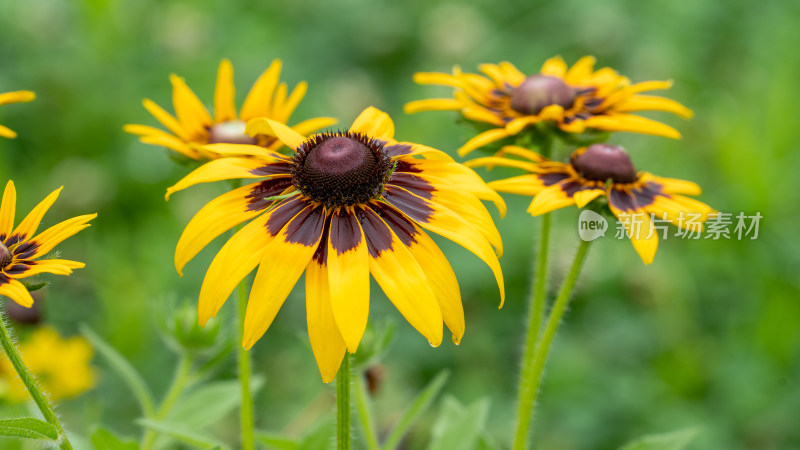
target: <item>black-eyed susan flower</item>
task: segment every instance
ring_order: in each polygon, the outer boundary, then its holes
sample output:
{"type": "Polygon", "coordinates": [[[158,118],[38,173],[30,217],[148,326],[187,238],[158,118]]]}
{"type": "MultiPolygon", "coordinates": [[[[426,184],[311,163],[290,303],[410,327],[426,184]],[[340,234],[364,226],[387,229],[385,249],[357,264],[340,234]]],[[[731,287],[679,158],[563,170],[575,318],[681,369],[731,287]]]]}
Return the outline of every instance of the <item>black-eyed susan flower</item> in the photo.
{"type": "MultiPolygon", "coordinates": [[[[48,396],[54,401],[77,396],[94,386],[95,378],[90,362],[94,352],[86,339],[79,336],[64,338],[52,327],[47,326],[36,328],[18,344],[25,363],[31,373],[37,377],[48,396]]],[[[30,398],[28,391],[8,358],[3,358],[0,362],[0,398],[5,398],[12,402],[23,402],[30,398]]]]}
{"type": "Polygon", "coordinates": [[[488,124],[493,127],[469,140],[458,152],[462,156],[480,147],[517,134],[534,124],[544,121],[555,123],[563,132],[579,133],[589,130],[634,132],[678,138],[680,133],[670,126],[630,113],[647,110],[658,110],[671,112],[686,118],[691,117],[692,112],[676,101],[658,96],[640,95],[641,92],[666,89],[672,86],[672,81],[648,81],[634,84],[609,67],[594,71],[595,58],[589,56],[583,57],[569,69],[563,59],[557,56],[546,61],[539,73],[527,76],[510,63],[486,64],[478,66],[485,75],[463,73],[457,65],[452,74],[440,73],[416,73],[414,79],[417,83],[453,86],[454,98],[427,99],[408,103],[405,108],[407,113],[434,110],[458,110],[469,120],[488,124]]]}
{"type": "MultiPolygon", "coordinates": [[[[125,131],[140,136],[141,142],[166,147],[194,160],[213,159],[229,155],[202,145],[217,143],[257,144],[274,150],[282,144],[273,138],[265,136],[250,136],[245,133],[245,122],[253,118],[264,117],[286,124],[307,91],[307,82],[300,82],[289,94],[287,84],[279,81],[282,63],[276,58],[252,86],[238,114],[235,105],[235,90],[232,64],[226,58],[219,66],[213,105],[213,117],[181,77],[173,74],[170,78],[173,88],[173,105],[176,115],[172,115],[149,99],[143,101],[144,106],[168,131],[144,125],[125,125],[125,131]]],[[[291,127],[298,133],[307,134],[336,123],[335,119],[320,117],[301,122],[291,127]]]]}
{"type": "Polygon", "coordinates": [[[715,211],[707,205],[684,195],[698,196],[702,191],[697,184],[689,181],[659,177],[646,172],[636,171],[628,155],[622,147],[606,144],[594,144],[574,151],[569,163],[550,161],[529,150],[514,146],[503,147],[495,156],[480,158],[466,162],[467,166],[499,166],[523,169],[530,173],[506,179],[490,182],[489,186],[500,192],[534,196],[527,210],[533,216],[541,215],[557,209],[573,205],[582,208],[599,197],[605,198],[611,211],[622,223],[635,249],[645,264],[651,264],[655,255],[659,240],[653,219],[665,221],[684,229],[691,228],[696,232],[702,232],[702,225],[715,211]],[[516,156],[522,159],[508,157],[516,156]]]}
{"type": "Polygon", "coordinates": [[[23,306],[30,307],[34,302],[27,288],[18,280],[44,273],[60,275],[68,275],[75,269],[84,267],[84,263],[62,259],[39,259],[54,249],[56,245],[80,231],[90,226],[88,222],[97,216],[96,214],[82,215],[59,223],[37,234],[43,216],[56,200],[62,188],[54,191],[38,204],[15,228],[14,226],[16,201],[16,191],[13,182],[9,181],[6,186],[0,207],[0,294],[9,298],[23,306]]]}
{"type": "Polygon", "coordinates": [[[393,140],[394,126],[388,115],[372,107],[360,114],[348,131],[320,133],[307,138],[277,121],[258,119],[248,123],[248,132],[274,135],[295,152],[290,157],[273,152],[254,158],[224,158],[206,163],[168,190],[168,194],[198,183],[233,178],[253,178],[261,181],[231,191],[210,202],[189,222],[178,243],[175,258],[178,271],[211,240],[242,221],[251,220],[226,243],[210,264],[201,289],[198,310],[201,325],[215,315],[239,281],[258,266],[246,311],[243,346],[249,349],[266,331],[298,279],[305,271],[307,320],[311,345],[325,383],[334,379],[346,350],[355,353],[368,323],[370,273],[399,311],[434,347],[443,339],[443,321],[457,344],[463,336],[465,324],[459,289],[451,265],[425,230],[437,233],[462,245],[483,260],[493,270],[503,298],[504,287],[498,257],[502,251],[500,236],[481,199],[494,201],[503,214],[506,207],[498,194],[487,186],[476,173],[435,148],[393,140]]]}
{"type": "MultiPolygon", "coordinates": [[[[35,93],[30,91],[26,91],[19,91],[0,93],[0,106],[7,104],[14,103],[29,102],[35,100],[35,93]]],[[[7,127],[0,125],[0,137],[9,138],[15,138],[18,134],[7,127]]]]}

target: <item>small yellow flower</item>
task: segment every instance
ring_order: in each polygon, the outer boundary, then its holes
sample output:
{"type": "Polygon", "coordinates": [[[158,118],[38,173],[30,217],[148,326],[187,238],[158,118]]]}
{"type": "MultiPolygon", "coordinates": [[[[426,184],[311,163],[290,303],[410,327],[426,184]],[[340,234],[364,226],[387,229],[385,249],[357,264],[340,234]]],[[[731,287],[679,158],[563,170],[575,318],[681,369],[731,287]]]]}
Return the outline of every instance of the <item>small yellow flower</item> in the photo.
{"type": "MultiPolygon", "coordinates": [[[[83,337],[62,338],[56,330],[48,326],[37,328],[24,340],[18,345],[26,365],[39,382],[52,401],[76,396],[90,389],[94,384],[95,378],[90,363],[93,353],[90,345],[83,337]]],[[[0,397],[4,397],[13,402],[23,402],[30,398],[29,393],[8,358],[1,358],[0,363],[0,397]]]]}
{"type": "MultiPolygon", "coordinates": [[[[15,91],[13,92],[0,93],[0,106],[5,104],[27,102],[33,101],[35,98],[35,93],[30,91],[15,91]]],[[[17,137],[17,133],[7,127],[0,125],[0,137],[11,138],[17,137]]]]}
{"type": "Polygon", "coordinates": [[[510,63],[484,64],[479,66],[485,76],[462,72],[457,65],[451,73],[415,73],[414,80],[420,84],[431,84],[451,86],[455,89],[454,98],[431,99],[409,102],[404,109],[408,113],[433,110],[459,110],[467,119],[488,124],[495,127],[472,138],[458,151],[461,156],[488,144],[517,134],[533,124],[542,121],[554,122],[565,133],[579,133],[590,130],[635,132],[677,138],[681,137],[678,131],[662,123],[631,114],[636,111],[653,110],[668,111],[688,119],[693,112],[674,100],[656,96],[640,95],[644,91],[666,89],[672,86],[672,81],[648,81],[634,84],[609,67],[594,71],[595,58],[589,56],[583,57],[569,69],[563,59],[557,56],[546,61],[538,74],[527,76],[510,63]]]}
{"type": "Polygon", "coordinates": [[[24,285],[17,280],[44,273],[68,275],[75,269],[85,267],[84,263],[62,259],[38,259],[51,251],[58,244],[80,231],[90,226],[88,222],[98,214],[83,215],[62,222],[36,234],[43,216],[56,200],[62,188],[60,188],[51,193],[41,202],[14,228],[16,201],[16,192],[13,181],[9,181],[5,187],[0,208],[0,294],[13,300],[22,306],[29,307],[33,304],[33,299],[24,285]]]}
{"type": "MultiPolygon", "coordinates": [[[[287,84],[279,81],[282,64],[277,58],[261,75],[251,89],[238,114],[235,105],[235,90],[232,64],[226,59],[219,65],[214,100],[214,117],[210,113],[181,77],[173,74],[170,78],[173,88],[173,104],[177,118],[149,99],[144,99],[143,106],[170,132],[144,125],[125,125],[125,131],[140,136],[141,142],[166,147],[194,160],[214,159],[231,155],[213,147],[203,147],[203,145],[218,143],[259,145],[275,150],[281,146],[280,142],[269,136],[250,136],[245,133],[245,122],[253,118],[264,117],[286,124],[307,91],[307,82],[300,82],[289,95],[287,84]]],[[[292,127],[297,133],[306,134],[334,124],[335,120],[331,118],[319,117],[300,122],[292,127]]]]}
{"type": "Polygon", "coordinates": [[[527,210],[533,217],[572,205],[582,208],[598,197],[606,198],[611,211],[626,228],[626,232],[636,250],[645,264],[652,263],[658,246],[658,233],[651,218],[651,214],[658,220],[664,220],[683,229],[690,229],[694,232],[702,232],[703,224],[715,211],[707,205],[684,195],[698,196],[702,191],[697,184],[689,181],[659,177],[646,172],[636,171],[628,155],[622,147],[605,144],[595,144],[574,151],[569,164],[547,160],[535,152],[516,146],[504,146],[495,156],[479,158],[464,163],[472,167],[482,166],[491,167],[496,166],[518,168],[531,173],[488,183],[490,187],[500,192],[535,196],[527,210]],[[523,159],[511,158],[507,156],[516,156],[523,159]]]}
{"type": "Polygon", "coordinates": [[[267,330],[298,279],[305,271],[307,322],[312,347],[324,382],[332,381],[347,350],[355,354],[367,324],[370,295],[370,274],[409,323],[436,347],[443,341],[443,321],[458,344],[466,328],[458,284],[449,262],[423,228],[453,240],[481,258],[493,271],[503,299],[503,280],[498,258],[502,250],[500,235],[481,199],[494,201],[503,214],[506,208],[500,196],[486,185],[477,174],[440,151],[422,145],[394,140],[394,124],[387,114],[371,107],[362,112],[348,131],[317,134],[307,138],[277,121],[257,119],[248,123],[249,132],[275,135],[295,153],[289,156],[273,152],[254,158],[223,158],[204,164],[168,190],[168,194],[199,183],[234,178],[260,179],[223,195],[206,205],[187,226],[177,245],[175,260],[178,271],[214,238],[243,221],[251,221],[227,241],[208,269],[200,292],[199,317],[201,325],[215,315],[239,281],[258,266],[246,311],[243,346],[249,349],[267,330]]]}

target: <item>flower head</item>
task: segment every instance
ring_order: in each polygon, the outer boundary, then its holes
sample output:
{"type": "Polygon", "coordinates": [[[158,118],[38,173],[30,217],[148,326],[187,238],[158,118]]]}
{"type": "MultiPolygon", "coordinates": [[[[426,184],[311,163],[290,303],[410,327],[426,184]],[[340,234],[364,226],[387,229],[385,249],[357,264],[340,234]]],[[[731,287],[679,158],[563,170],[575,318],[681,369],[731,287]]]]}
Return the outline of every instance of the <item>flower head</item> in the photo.
{"type": "Polygon", "coordinates": [[[642,92],[670,88],[671,81],[650,81],[632,84],[629,79],[608,68],[593,70],[595,59],[586,55],[569,69],[561,57],[554,57],[545,62],[539,73],[527,76],[509,62],[481,65],[480,69],[485,75],[463,73],[456,65],[452,74],[438,73],[418,73],[413,77],[417,83],[452,86],[455,90],[454,98],[421,100],[408,103],[405,108],[407,113],[431,110],[459,110],[467,119],[495,126],[471,139],[458,151],[462,156],[478,148],[507,137],[516,135],[537,122],[553,122],[565,133],[580,133],[588,130],[636,132],[677,138],[681,135],[673,128],[658,122],[632,114],[637,111],[654,110],[668,111],[687,118],[693,114],[690,110],[671,99],[639,94],[642,92]]]}
{"type": "Polygon", "coordinates": [[[6,186],[0,207],[0,295],[5,296],[26,307],[33,305],[33,299],[25,286],[18,280],[44,273],[63,275],[70,275],[72,270],[85,267],[83,263],[62,259],[39,259],[54,249],[56,245],[80,231],[90,226],[88,222],[97,216],[95,214],[83,215],[64,221],[36,234],[43,216],[56,200],[62,188],[54,191],[38,204],[18,225],[14,227],[16,200],[16,191],[13,182],[9,181],[6,186]]]}
{"type": "MultiPolygon", "coordinates": [[[[30,91],[15,91],[13,92],[0,93],[0,106],[5,104],[27,102],[33,101],[35,98],[35,93],[30,91]]],[[[7,127],[0,125],[0,137],[9,138],[15,138],[18,134],[7,127]]]]}
{"type": "Polygon", "coordinates": [[[703,223],[715,212],[710,206],[684,195],[700,195],[701,188],[693,182],[669,178],[658,177],[646,172],[636,171],[628,155],[622,147],[606,144],[594,144],[574,151],[569,163],[550,161],[529,150],[514,146],[503,147],[495,156],[480,158],[466,162],[467,166],[499,166],[523,169],[530,173],[492,182],[488,185],[497,191],[534,196],[527,212],[535,216],[573,205],[582,208],[597,198],[605,198],[610,210],[622,223],[635,249],[645,264],[652,263],[658,244],[658,233],[655,229],[652,218],[667,221],[678,227],[702,233],[703,223]]]}
{"type": "Polygon", "coordinates": [[[251,178],[260,180],[214,199],[189,222],[176,249],[176,267],[180,273],[186,263],[214,238],[242,221],[251,220],[226,243],[211,263],[200,291],[199,314],[201,325],[214,316],[240,280],[258,266],[247,306],[243,346],[249,349],[266,331],[298,279],[305,271],[307,320],[311,344],[324,381],[333,380],[346,350],[355,353],[368,322],[370,274],[409,323],[437,347],[443,339],[442,321],[450,330],[457,344],[464,333],[464,317],[457,280],[445,256],[423,229],[442,235],[472,251],[492,269],[503,297],[503,281],[498,257],[502,250],[499,233],[480,199],[494,201],[502,213],[506,207],[498,194],[487,186],[476,173],[435,148],[393,140],[394,126],[388,115],[374,108],[364,110],[348,130],[322,133],[307,138],[277,121],[258,119],[247,124],[250,132],[276,135],[295,154],[288,156],[272,152],[253,158],[226,158],[212,161],[199,168],[168,190],[168,194],[197,183],[233,178],[251,178]]]}
{"type": "MultiPolygon", "coordinates": [[[[219,67],[214,99],[214,116],[210,114],[202,103],[181,77],[173,74],[170,78],[173,88],[173,105],[177,118],[149,99],[144,100],[143,105],[168,131],[144,125],[125,125],[125,131],[139,136],[142,142],[166,147],[194,160],[205,160],[228,156],[229,147],[204,147],[205,144],[248,144],[264,146],[275,150],[283,144],[269,136],[250,136],[245,133],[245,122],[253,118],[264,117],[286,124],[306,93],[307,83],[301,81],[289,95],[286,83],[278,83],[282,65],[279,59],[274,60],[258,79],[251,89],[238,113],[235,106],[235,93],[232,64],[226,58],[219,67]]],[[[336,120],[329,118],[314,118],[296,124],[292,128],[299,133],[309,133],[334,124],[336,120]]]]}
{"type": "MultiPolygon", "coordinates": [[[[43,388],[54,401],[79,395],[92,387],[95,379],[90,363],[93,353],[90,345],[83,337],[62,338],[56,330],[48,326],[33,329],[32,333],[18,345],[26,365],[42,384],[43,388]]],[[[4,397],[13,402],[22,402],[30,398],[29,393],[8,358],[3,358],[0,362],[0,397],[4,397]]]]}

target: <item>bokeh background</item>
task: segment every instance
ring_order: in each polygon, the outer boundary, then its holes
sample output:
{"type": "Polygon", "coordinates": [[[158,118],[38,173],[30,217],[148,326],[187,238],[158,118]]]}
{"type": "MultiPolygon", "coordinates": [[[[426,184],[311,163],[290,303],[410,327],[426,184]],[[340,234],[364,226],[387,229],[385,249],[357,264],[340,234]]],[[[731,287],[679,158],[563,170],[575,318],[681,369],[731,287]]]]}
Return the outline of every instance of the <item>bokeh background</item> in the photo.
{"type": "MultiPolygon", "coordinates": [[[[643,434],[700,426],[694,449],[800,449],[800,241],[799,237],[800,153],[797,136],[800,65],[800,3],[697,0],[639,2],[635,0],[585,1],[345,1],[242,2],[130,0],[14,0],[0,2],[0,91],[35,90],[36,102],[0,108],[0,122],[19,132],[19,139],[0,141],[0,180],[14,179],[19,193],[18,211],[26,211],[53,189],[64,185],[62,196],[48,215],[48,224],[82,213],[99,212],[91,228],[60,246],[65,256],[87,262],[86,268],[40,292],[45,320],[69,337],[85,322],[128,357],[157,394],[167,387],[177,358],[163,341],[160,321],[179,305],[195,302],[205,270],[221,240],[199,255],[179,279],[172,265],[174,247],[184,225],[203,204],[228,188],[223,183],[193,188],[164,201],[163,192],[186,172],[162,149],[144,145],[121,131],[124,123],[156,124],[140,104],[146,96],[171,110],[170,72],[180,75],[210,105],[217,66],[223,57],[234,62],[238,102],[273,57],[284,60],[283,79],[292,86],[303,79],[311,85],[293,120],[331,114],[347,126],[365,106],[375,105],[395,117],[398,137],[454,152],[474,131],[451,113],[402,114],[405,101],[449,95],[448,88],[415,86],[410,76],[416,71],[448,71],[455,63],[472,72],[481,62],[511,61],[526,72],[537,72],[544,59],[560,53],[570,64],[586,53],[636,80],[673,79],[676,85],[667,93],[696,111],[692,120],[650,113],[682,131],[683,140],[620,134],[611,139],[629,150],[637,167],[657,174],[697,181],[705,190],[700,199],[722,211],[763,215],[757,240],[666,240],[651,266],[644,267],[629,243],[606,237],[593,245],[572,306],[557,338],[535,417],[535,439],[543,449],[611,449],[643,434]]],[[[501,446],[509,445],[514,423],[514,400],[536,221],[524,212],[528,199],[508,196],[509,215],[498,222],[507,248],[502,263],[509,292],[505,308],[497,311],[498,297],[489,269],[467,251],[440,239],[460,278],[467,318],[467,333],[461,345],[432,349],[374,288],[371,321],[397,321],[396,339],[380,362],[382,375],[374,398],[381,433],[394,423],[412,396],[443,369],[452,371],[444,393],[464,403],[490,399],[488,430],[501,446]]],[[[268,333],[253,348],[254,368],[267,381],[256,397],[257,428],[298,434],[325,409],[333,388],[322,384],[306,340],[302,280],[268,333]]],[[[95,358],[97,385],[90,393],[61,403],[58,409],[71,431],[87,435],[99,424],[130,437],[139,434],[137,403],[103,359],[95,358]]],[[[575,208],[555,213],[550,290],[557,288],[577,246],[575,208]]],[[[437,403],[414,428],[406,448],[423,448],[440,407],[437,403]]],[[[213,426],[219,435],[234,439],[238,422],[234,413],[213,426]]],[[[229,303],[220,315],[225,338],[233,313],[229,303]]],[[[235,379],[233,356],[216,379],[235,379]]],[[[6,406],[4,415],[17,414],[19,407],[6,406]]],[[[511,174],[496,170],[488,178],[511,174]]]]}

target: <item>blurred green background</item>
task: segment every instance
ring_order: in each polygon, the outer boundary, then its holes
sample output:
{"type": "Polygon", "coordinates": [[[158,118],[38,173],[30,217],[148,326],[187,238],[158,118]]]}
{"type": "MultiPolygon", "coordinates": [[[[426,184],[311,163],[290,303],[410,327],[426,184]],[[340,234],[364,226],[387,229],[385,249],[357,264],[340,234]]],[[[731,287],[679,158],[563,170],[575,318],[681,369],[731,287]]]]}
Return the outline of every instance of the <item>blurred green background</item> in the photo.
{"type": "MultiPolygon", "coordinates": [[[[140,104],[144,96],[171,110],[170,72],[180,74],[210,106],[218,62],[227,57],[234,63],[239,103],[257,76],[274,57],[284,60],[283,79],[291,86],[304,79],[311,85],[292,122],[320,115],[336,116],[345,127],[365,106],[376,105],[396,118],[397,137],[453,152],[474,132],[451,113],[402,114],[405,101],[450,95],[449,88],[416,86],[410,78],[415,71],[448,71],[455,63],[472,72],[479,63],[509,60],[528,73],[537,72],[544,59],[559,53],[571,64],[587,53],[636,81],[673,78],[675,86],[666,94],[692,108],[697,115],[689,122],[669,115],[648,114],[681,130],[682,141],[620,133],[611,140],[628,148],[637,167],[660,175],[695,180],[705,189],[700,199],[722,211],[763,215],[758,240],[666,240],[651,266],[644,267],[629,243],[607,238],[595,243],[549,363],[534,426],[535,439],[543,449],[610,449],[643,434],[698,426],[703,430],[691,449],[800,449],[800,241],[797,237],[800,153],[797,136],[800,65],[800,3],[696,0],[640,2],[635,0],[587,1],[347,1],[241,2],[130,0],[34,0],[0,2],[0,92],[27,89],[37,92],[36,102],[0,108],[0,122],[19,132],[17,140],[0,140],[0,180],[15,180],[20,214],[61,184],[65,190],[45,221],[49,224],[82,213],[99,212],[91,228],[60,246],[65,257],[87,262],[86,268],[42,291],[45,318],[67,336],[78,333],[78,323],[87,323],[131,360],[158,394],[167,388],[176,359],[161,339],[159,320],[178,304],[195,302],[206,267],[223,239],[212,244],[178,277],[172,265],[174,247],[184,225],[203,204],[228,188],[223,183],[192,188],[164,202],[163,193],[186,172],[171,162],[166,150],[144,145],[121,131],[124,123],[156,124],[140,104]]],[[[488,429],[501,445],[509,446],[515,414],[514,400],[536,221],[524,212],[529,199],[508,196],[509,215],[498,222],[507,250],[502,260],[509,295],[504,309],[497,311],[498,295],[488,268],[465,250],[439,239],[460,278],[468,326],[462,345],[432,349],[398,314],[376,287],[370,319],[397,321],[397,338],[381,364],[383,376],[375,398],[381,432],[393,424],[412,395],[444,368],[453,371],[444,392],[467,404],[487,396],[491,401],[488,429]]],[[[333,388],[322,384],[307,342],[302,280],[265,336],[253,347],[254,367],[267,381],[256,397],[256,422],[260,429],[297,431],[317,413],[306,404],[327,401],[333,388]]],[[[97,423],[131,436],[140,434],[136,401],[105,362],[96,357],[98,384],[91,392],[58,406],[69,429],[86,435],[97,423]]],[[[557,212],[550,291],[557,287],[577,247],[577,209],[557,212]]],[[[406,448],[419,448],[429,437],[438,404],[415,427],[406,448]]],[[[229,439],[238,431],[235,413],[213,428],[229,439]]],[[[235,378],[233,357],[217,379],[235,378]]],[[[230,303],[219,317],[224,324],[233,320],[230,303]]],[[[511,174],[497,170],[489,178],[511,174]]]]}

